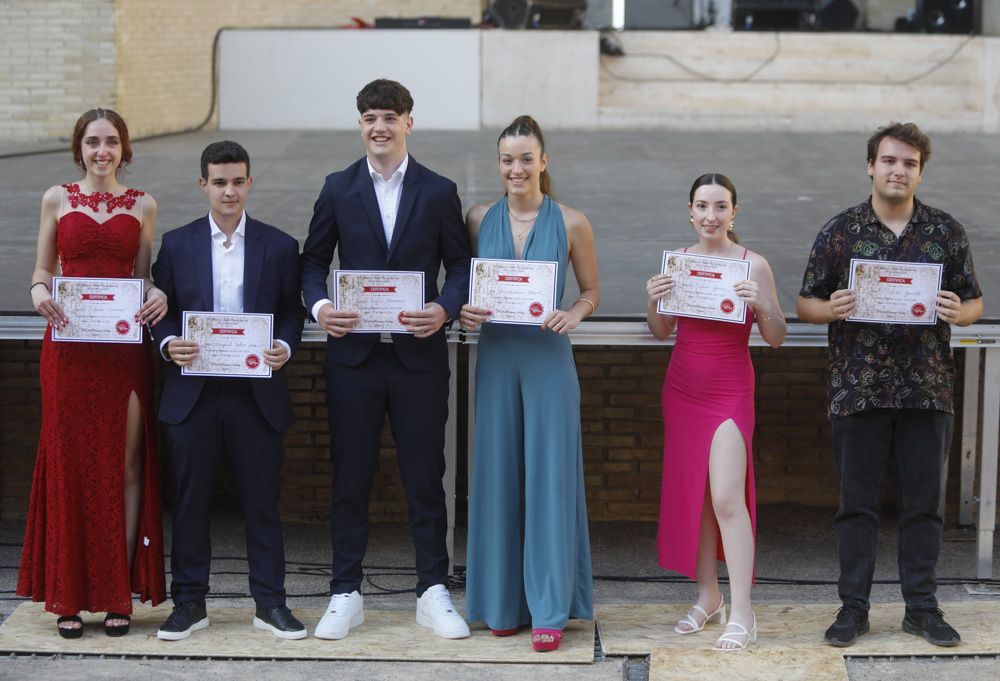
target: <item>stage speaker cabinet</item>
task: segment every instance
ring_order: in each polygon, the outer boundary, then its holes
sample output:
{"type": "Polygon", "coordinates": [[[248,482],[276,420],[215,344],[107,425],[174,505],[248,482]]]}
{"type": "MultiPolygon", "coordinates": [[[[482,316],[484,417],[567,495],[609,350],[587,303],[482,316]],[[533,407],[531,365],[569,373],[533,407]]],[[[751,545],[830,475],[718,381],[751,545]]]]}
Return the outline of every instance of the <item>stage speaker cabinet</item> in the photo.
{"type": "Polygon", "coordinates": [[[851,0],[821,0],[818,5],[817,12],[817,22],[820,29],[831,31],[849,31],[855,28],[860,12],[851,0]]]}
{"type": "Polygon", "coordinates": [[[922,29],[928,33],[969,34],[973,32],[975,23],[975,0],[923,0],[918,2],[918,15],[922,29]]]}
{"type": "Polygon", "coordinates": [[[471,29],[471,21],[467,18],[429,16],[427,17],[376,17],[374,24],[376,29],[414,29],[418,28],[435,29],[471,29]]]}
{"type": "Polygon", "coordinates": [[[811,30],[816,28],[816,0],[733,0],[733,28],[737,30],[764,30],[769,31],[792,30],[811,30]]]}
{"type": "Polygon", "coordinates": [[[499,27],[506,29],[578,29],[582,27],[587,7],[587,0],[506,0],[493,0],[488,9],[488,13],[499,27]]]}

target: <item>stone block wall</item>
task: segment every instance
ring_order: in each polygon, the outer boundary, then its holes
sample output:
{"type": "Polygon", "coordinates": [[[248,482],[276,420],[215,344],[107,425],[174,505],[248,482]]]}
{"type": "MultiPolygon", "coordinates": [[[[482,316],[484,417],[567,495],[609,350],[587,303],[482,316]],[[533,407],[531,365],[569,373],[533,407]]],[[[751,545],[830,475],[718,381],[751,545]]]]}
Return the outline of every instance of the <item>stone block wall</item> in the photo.
{"type": "Polygon", "coordinates": [[[115,40],[115,0],[7,0],[0,5],[0,110],[0,144],[24,146],[70,139],[73,125],[82,112],[99,105],[112,108],[116,105],[115,88],[116,45],[115,40]]]}

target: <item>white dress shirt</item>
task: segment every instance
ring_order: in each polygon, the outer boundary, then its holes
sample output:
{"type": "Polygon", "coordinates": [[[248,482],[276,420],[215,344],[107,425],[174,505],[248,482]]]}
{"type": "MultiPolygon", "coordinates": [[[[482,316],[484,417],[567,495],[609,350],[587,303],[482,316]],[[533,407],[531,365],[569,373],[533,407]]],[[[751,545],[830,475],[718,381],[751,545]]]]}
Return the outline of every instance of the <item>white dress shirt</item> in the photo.
{"type": "Polygon", "coordinates": [[[208,218],[211,231],[213,288],[213,312],[243,313],[246,214],[244,210],[235,231],[230,238],[221,230],[210,213],[208,218]],[[228,239],[229,245],[225,245],[228,239]]]}
{"type": "MultiPolygon", "coordinates": [[[[373,167],[370,160],[366,156],[366,161],[369,174],[372,180],[386,238],[387,246],[391,244],[400,203],[403,182],[408,165],[409,157],[407,153],[400,165],[387,180],[373,167]]],[[[318,313],[322,306],[333,301],[325,298],[315,303],[311,310],[313,318],[318,320],[318,313]]]]}

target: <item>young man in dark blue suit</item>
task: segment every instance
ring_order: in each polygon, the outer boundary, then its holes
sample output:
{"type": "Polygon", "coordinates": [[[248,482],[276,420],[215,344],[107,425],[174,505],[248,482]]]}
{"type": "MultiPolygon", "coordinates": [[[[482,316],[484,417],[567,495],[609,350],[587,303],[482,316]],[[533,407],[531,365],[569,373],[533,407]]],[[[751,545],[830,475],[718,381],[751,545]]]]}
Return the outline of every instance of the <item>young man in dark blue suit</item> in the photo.
{"type": "Polygon", "coordinates": [[[412,97],[406,88],[395,81],[377,80],[366,85],[357,96],[360,131],[367,155],[344,170],[328,175],[315,206],[302,256],[302,280],[306,306],[329,336],[324,362],[333,470],[331,541],[334,555],[329,608],[314,632],[319,638],[340,639],[363,622],[362,563],[367,546],[369,496],[378,462],[379,439],[386,413],[390,416],[402,481],[406,490],[417,569],[417,621],[447,639],[468,637],[468,625],[453,608],[445,585],[449,560],[446,545],[447,517],[443,482],[449,372],[444,324],[456,317],[467,296],[471,249],[455,184],[420,165],[407,152],[407,137],[413,128],[412,97]],[[425,308],[403,312],[402,321],[413,334],[353,333],[360,317],[356,311],[335,309],[326,287],[334,250],[339,254],[340,269],[424,271],[425,308]],[[439,291],[437,281],[443,263],[446,280],[439,291]]]}
{"type": "Polygon", "coordinates": [[[284,584],[285,573],[282,526],[277,507],[282,456],[282,436],[294,421],[284,366],[301,341],[305,313],[300,297],[298,241],[280,230],[249,217],[243,209],[252,183],[248,153],[233,141],[211,143],[202,153],[200,186],[209,199],[210,214],[165,234],[153,271],[154,282],[168,297],[169,313],[155,329],[160,351],[166,361],[159,415],[166,428],[175,493],[171,563],[173,611],[157,633],[161,640],[180,640],[209,625],[204,599],[208,591],[211,551],[209,526],[216,470],[223,455],[229,458],[244,517],[251,592],[257,607],[253,625],[286,639],[305,638],[307,631],[286,606],[284,584]],[[182,311],[273,314],[273,346],[262,351],[263,361],[273,370],[270,378],[207,377],[182,375],[181,368],[190,364],[200,351],[195,341],[182,339],[182,311]]]}

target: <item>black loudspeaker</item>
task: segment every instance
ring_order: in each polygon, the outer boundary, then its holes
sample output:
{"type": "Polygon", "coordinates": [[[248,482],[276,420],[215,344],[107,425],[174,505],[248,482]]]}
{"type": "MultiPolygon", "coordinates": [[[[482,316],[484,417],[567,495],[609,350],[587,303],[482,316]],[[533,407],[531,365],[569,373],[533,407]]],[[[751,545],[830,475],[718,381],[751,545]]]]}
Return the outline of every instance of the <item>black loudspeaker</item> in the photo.
{"type": "Polygon", "coordinates": [[[410,18],[398,17],[376,17],[374,24],[376,29],[412,29],[417,28],[440,29],[471,29],[471,21],[467,18],[461,18],[430,16],[428,17],[414,17],[410,18]]]}
{"type": "Polygon", "coordinates": [[[733,27],[737,30],[799,30],[815,28],[815,0],[733,0],[733,27]]]}
{"type": "Polygon", "coordinates": [[[587,0],[505,0],[494,0],[487,10],[487,18],[492,20],[497,26],[507,29],[578,29],[582,27],[587,7],[587,0]]]}
{"type": "Polygon", "coordinates": [[[822,0],[819,4],[817,11],[817,23],[820,28],[829,31],[848,31],[854,29],[859,16],[859,11],[851,0],[822,0]]]}
{"type": "Polygon", "coordinates": [[[975,12],[974,0],[922,0],[918,5],[918,17],[922,29],[928,33],[968,34],[973,32],[975,12]]]}

